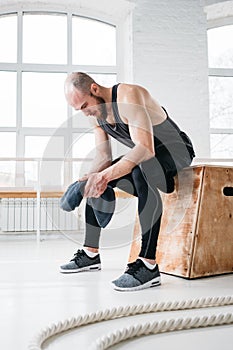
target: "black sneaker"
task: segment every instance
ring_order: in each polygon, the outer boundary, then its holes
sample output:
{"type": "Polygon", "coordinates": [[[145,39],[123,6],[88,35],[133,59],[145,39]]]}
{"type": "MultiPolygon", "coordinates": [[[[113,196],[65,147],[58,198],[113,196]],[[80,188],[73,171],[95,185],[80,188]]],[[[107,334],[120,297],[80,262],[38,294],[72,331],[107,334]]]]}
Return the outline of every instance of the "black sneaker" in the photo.
{"type": "Polygon", "coordinates": [[[83,249],[82,250],[78,250],[74,255],[74,256],[70,261],[70,262],[61,266],[60,267],[60,272],[63,273],[73,273],[83,271],[96,271],[101,269],[101,265],[100,256],[99,254],[92,258],[87,255],[83,249]]]}
{"type": "Polygon", "coordinates": [[[115,290],[122,291],[135,291],[160,285],[161,282],[159,269],[157,263],[152,270],[146,267],[141,259],[137,259],[135,262],[128,264],[127,268],[124,274],[117,279],[112,282],[115,290]]]}

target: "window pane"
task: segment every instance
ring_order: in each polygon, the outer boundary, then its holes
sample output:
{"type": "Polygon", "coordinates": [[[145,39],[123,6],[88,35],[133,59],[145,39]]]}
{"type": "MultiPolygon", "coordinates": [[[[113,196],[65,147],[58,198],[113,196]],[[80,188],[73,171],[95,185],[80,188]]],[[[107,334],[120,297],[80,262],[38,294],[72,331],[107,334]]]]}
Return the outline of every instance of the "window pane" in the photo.
{"type": "Polygon", "coordinates": [[[64,83],[66,75],[62,73],[39,73],[23,72],[22,95],[22,118],[23,126],[30,127],[58,127],[67,119],[67,103],[64,94],[64,83]]]}
{"type": "Polygon", "coordinates": [[[13,132],[0,132],[0,157],[15,157],[16,155],[16,134],[13,132]]]}
{"type": "Polygon", "coordinates": [[[31,187],[35,189],[38,184],[38,162],[36,161],[25,161],[24,164],[24,183],[26,187],[31,187]]]}
{"type": "Polygon", "coordinates": [[[67,61],[67,20],[66,16],[62,15],[33,14],[24,14],[23,19],[23,62],[36,63],[42,63],[65,64],[67,61]]]}
{"type": "Polygon", "coordinates": [[[15,174],[16,162],[14,161],[0,161],[0,187],[14,187],[15,185],[15,174]]]}
{"type": "MultiPolygon", "coordinates": [[[[41,164],[40,173],[40,184],[42,188],[47,187],[61,186],[62,182],[61,165],[61,161],[56,161],[46,160],[46,158],[64,158],[64,138],[61,136],[25,136],[25,156],[28,157],[44,158],[41,164]]],[[[25,182],[27,186],[32,186],[37,180],[37,166],[36,162],[25,162],[25,182]]]]}
{"type": "Polygon", "coordinates": [[[209,77],[209,82],[210,104],[210,126],[213,128],[233,128],[233,106],[232,102],[233,100],[233,77],[209,77]]]}
{"type": "Polygon", "coordinates": [[[214,158],[233,158],[233,134],[212,134],[211,137],[210,142],[211,140],[211,156],[214,158]]]}
{"type": "Polygon", "coordinates": [[[75,133],[73,136],[73,143],[72,154],[74,158],[84,158],[88,157],[89,158],[93,158],[95,153],[95,141],[94,134],[92,133],[75,133]]]}
{"type": "Polygon", "coordinates": [[[16,126],[16,72],[8,72],[0,71],[0,127],[12,126],[16,126]]]}
{"type": "Polygon", "coordinates": [[[116,85],[116,74],[94,74],[90,73],[90,76],[99,84],[108,87],[112,87],[115,83],[116,85]]]}
{"type": "Polygon", "coordinates": [[[73,64],[94,65],[116,65],[116,32],[115,27],[105,23],[98,21],[80,17],[74,16],[72,20],[73,36],[72,35],[73,47],[73,64]]]}
{"type": "Polygon", "coordinates": [[[227,25],[229,26],[224,26],[208,30],[208,49],[209,63],[209,67],[216,68],[233,68],[233,39],[232,41],[233,35],[233,25],[227,25]]]}
{"type": "Polygon", "coordinates": [[[91,161],[86,161],[85,158],[94,158],[95,152],[95,141],[94,134],[92,133],[76,133],[73,135],[73,139],[72,156],[75,158],[84,158],[83,161],[75,161],[73,162],[72,173],[73,174],[72,179],[74,181],[78,179],[80,177],[84,176],[84,174],[88,173],[91,165],[91,161]]]}
{"type": "Polygon", "coordinates": [[[92,130],[93,128],[90,123],[89,117],[85,116],[83,112],[82,111],[78,111],[73,108],[72,109],[72,126],[75,128],[84,128],[92,130]]]}
{"type": "Polygon", "coordinates": [[[26,136],[25,139],[25,157],[36,157],[40,158],[47,157],[56,158],[63,157],[64,155],[64,138],[61,136],[26,136]]]}
{"type": "Polygon", "coordinates": [[[17,16],[15,15],[11,15],[7,16],[0,16],[0,48],[1,46],[0,55],[0,62],[16,62],[17,58],[17,16]]]}
{"type": "MultiPolygon", "coordinates": [[[[41,190],[44,191],[56,188],[57,189],[62,187],[64,180],[63,178],[64,174],[61,161],[43,161],[39,171],[40,185],[41,190]]],[[[25,182],[25,186],[30,187],[37,188],[38,182],[38,163],[35,161],[26,161],[25,164],[25,172],[24,176],[25,182]]]]}
{"type": "MultiPolygon", "coordinates": [[[[16,134],[13,132],[0,132],[0,157],[15,157],[16,155],[16,134]]],[[[0,160],[0,186],[14,186],[15,182],[15,161],[6,161],[0,160]]]]}

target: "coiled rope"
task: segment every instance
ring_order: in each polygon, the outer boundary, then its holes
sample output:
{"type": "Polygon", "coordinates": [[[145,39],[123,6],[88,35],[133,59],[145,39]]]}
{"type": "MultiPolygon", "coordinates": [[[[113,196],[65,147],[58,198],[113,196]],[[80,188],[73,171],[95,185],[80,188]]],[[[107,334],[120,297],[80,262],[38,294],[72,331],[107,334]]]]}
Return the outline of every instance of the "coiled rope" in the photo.
{"type": "MultiPolygon", "coordinates": [[[[70,318],[51,325],[41,330],[33,339],[29,345],[29,350],[41,350],[41,347],[46,340],[53,336],[62,332],[80,327],[85,325],[108,320],[142,314],[166,311],[170,311],[194,309],[209,307],[216,307],[220,306],[233,305],[233,296],[221,296],[219,297],[208,297],[186,300],[144,304],[106,309],[102,311],[99,311],[81,316],[70,318]]],[[[139,324],[120,330],[116,330],[108,335],[96,340],[91,346],[90,349],[95,350],[102,350],[107,349],[116,344],[124,340],[144,335],[155,334],[163,332],[169,332],[173,331],[227,324],[233,324],[233,313],[225,313],[216,315],[196,317],[191,318],[191,317],[175,319],[162,320],[158,322],[148,322],[143,324],[139,324]]]]}

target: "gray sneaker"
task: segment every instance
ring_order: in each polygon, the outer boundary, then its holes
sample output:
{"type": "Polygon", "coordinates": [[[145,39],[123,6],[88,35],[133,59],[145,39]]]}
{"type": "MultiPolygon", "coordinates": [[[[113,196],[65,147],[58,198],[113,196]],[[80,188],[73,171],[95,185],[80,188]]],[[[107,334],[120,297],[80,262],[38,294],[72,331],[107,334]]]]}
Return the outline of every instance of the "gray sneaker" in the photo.
{"type": "Polygon", "coordinates": [[[101,265],[100,256],[99,254],[92,258],[87,255],[83,249],[82,250],[78,250],[74,255],[74,256],[70,261],[70,262],[61,266],[60,267],[60,272],[63,273],[72,273],[84,271],[96,271],[101,269],[101,265]]]}
{"type": "Polygon", "coordinates": [[[147,268],[141,259],[137,259],[134,263],[129,263],[126,270],[124,274],[117,279],[112,282],[114,289],[120,291],[135,291],[143,289],[157,286],[161,284],[160,274],[159,269],[157,263],[152,270],[147,268]]]}

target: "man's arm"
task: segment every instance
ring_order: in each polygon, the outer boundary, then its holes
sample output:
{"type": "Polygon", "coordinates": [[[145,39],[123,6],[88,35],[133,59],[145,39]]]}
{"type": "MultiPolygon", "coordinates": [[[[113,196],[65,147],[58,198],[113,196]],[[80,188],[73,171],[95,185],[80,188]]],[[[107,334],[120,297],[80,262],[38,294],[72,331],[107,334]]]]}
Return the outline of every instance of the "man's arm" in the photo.
{"type": "Polygon", "coordinates": [[[149,116],[145,107],[144,94],[141,90],[136,87],[132,87],[130,93],[126,97],[124,103],[118,105],[119,110],[121,115],[126,117],[123,118],[127,119],[131,138],[135,145],[121,160],[109,168],[102,172],[106,178],[108,182],[124,175],[131,172],[134,167],[140,163],[149,159],[155,156],[154,144],[153,129],[151,121],[149,116]]]}
{"type": "Polygon", "coordinates": [[[88,173],[83,177],[80,179],[81,181],[86,180],[90,177],[90,175],[94,173],[98,173],[102,171],[111,165],[112,161],[111,143],[110,142],[108,135],[102,130],[100,126],[94,125],[93,124],[94,129],[95,143],[96,148],[95,151],[95,157],[92,163],[88,173]]]}
{"type": "Polygon", "coordinates": [[[93,161],[90,171],[91,173],[95,172],[99,172],[105,169],[110,166],[112,162],[112,158],[111,145],[108,135],[106,134],[104,130],[102,130],[100,126],[96,126],[94,129],[95,140],[96,150],[95,158],[93,161]]]}
{"type": "Polygon", "coordinates": [[[145,107],[144,96],[140,90],[136,88],[132,88],[132,90],[123,103],[118,105],[120,114],[127,117],[129,127],[130,135],[135,145],[123,158],[115,164],[107,168],[99,173],[98,176],[92,178],[92,185],[89,181],[86,186],[84,195],[88,197],[89,196],[98,197],[106,189],[107,183],[114,179],[119,178],[131,172],[136,165],[155,156],[153,132],[152,124],[145,107]]]}

